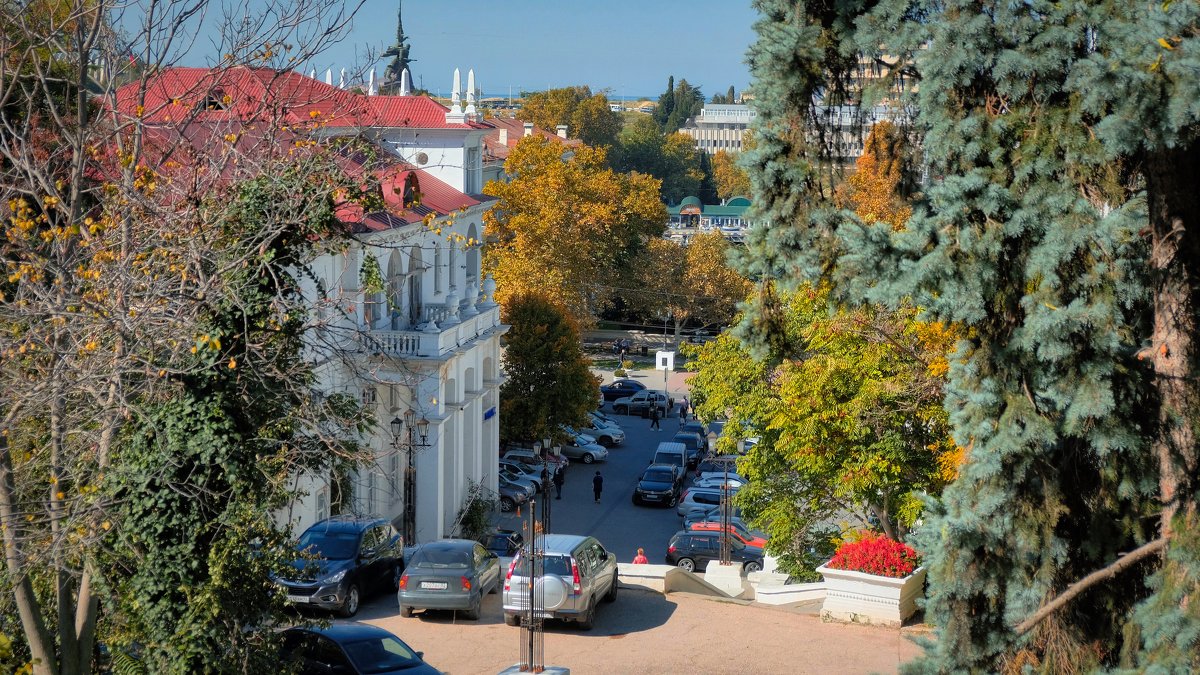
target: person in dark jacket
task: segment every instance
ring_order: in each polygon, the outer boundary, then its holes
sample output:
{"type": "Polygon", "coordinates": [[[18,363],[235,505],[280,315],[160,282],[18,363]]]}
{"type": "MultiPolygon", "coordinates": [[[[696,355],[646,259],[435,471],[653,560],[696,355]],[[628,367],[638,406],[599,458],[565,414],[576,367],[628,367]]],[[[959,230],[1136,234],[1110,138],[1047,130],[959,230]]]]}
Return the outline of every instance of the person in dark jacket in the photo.
{"type": "Polygon", "coordinates": [[[592,480],[595,502],[599,504],[603,485],[603,478],[599,470],[597,470],[592,480]]]}
{"type": "Polygon", "coordinates": [[[561,499],[561,493],[565,480],[565,473],[561,467],[556,469],[552,479],[556,490],[556,499],[561,499]]]}
{"type": "Polygon", "coordinates": [[[651,420],[650,429],[661,431],[659,408],[656,401],[652,401],[650,411],[651,420]]]}

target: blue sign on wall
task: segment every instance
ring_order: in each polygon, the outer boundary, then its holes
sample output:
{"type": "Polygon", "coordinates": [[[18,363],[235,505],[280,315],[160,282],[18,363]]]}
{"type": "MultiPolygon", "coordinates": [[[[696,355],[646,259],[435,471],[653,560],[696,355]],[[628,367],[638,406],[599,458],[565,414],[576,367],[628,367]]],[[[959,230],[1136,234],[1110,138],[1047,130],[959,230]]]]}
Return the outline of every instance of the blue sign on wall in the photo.
{"type": "Polygon", "coordinates": [[[495,405],[485,411],[483,415],[483,420],[487,420],[491,418],[495,415],[496,411],[495,405]]]}

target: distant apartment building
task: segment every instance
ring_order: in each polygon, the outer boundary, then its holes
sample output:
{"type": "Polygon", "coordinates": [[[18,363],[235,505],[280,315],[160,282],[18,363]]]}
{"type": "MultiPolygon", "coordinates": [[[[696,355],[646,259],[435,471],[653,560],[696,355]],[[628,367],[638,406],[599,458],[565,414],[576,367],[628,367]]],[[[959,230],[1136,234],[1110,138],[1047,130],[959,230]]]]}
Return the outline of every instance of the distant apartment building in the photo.
{"type": "Polygon", "coordinates": [[[705,104],[699,116],[688,119],[680,132],[692,137],[698,150],[710,155],[721,151],[736,153],[741,151],[745,134],[757,114],[750,106],[743,104],[705,104]]]}

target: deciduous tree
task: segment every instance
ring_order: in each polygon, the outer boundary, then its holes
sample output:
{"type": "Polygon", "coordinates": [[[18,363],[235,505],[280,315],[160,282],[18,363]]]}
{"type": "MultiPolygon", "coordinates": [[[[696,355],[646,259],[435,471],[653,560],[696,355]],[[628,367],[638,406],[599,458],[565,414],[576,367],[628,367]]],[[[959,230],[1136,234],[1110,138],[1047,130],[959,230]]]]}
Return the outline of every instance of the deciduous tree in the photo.
{"type": "Polygon", "coordinates": [[[748,197],[750,193],[749,179],[744,170],[737,163],[737,155],[721,150],[714,154],[712,158],[712,169],[718,197],[723,200],[739,196],[748,197]]]}
{"type": "Polygon", "coordinates": [[[686,197],[698,194],[704,174],[701,168],[700,157],[694,146],[694,140],[684,134],[675,133],[663,135],[649,117],[640,116],[622,130],[616,155],[615,168],[620,171],[634,171],[652,176],[660,180],[662,198],[670,203],[677,203],[686,197]]]}
{"type": "Polygon", "coordinates": [[[578,329],[567,313],[551,299],[541,294],[522,292],[508,298],[503,307],[503,321],[512,327],[505,337],[504,362],[506,379],[500,390],[501,441],[538,439],[560,435],[562,425],[581,426],[596,403],[599,379],[590,373],[590,363],[583,354],[578,329]]]}
{"type": "Polygon", "coordinates": [[[567,125],[571,136],[595,147],[610,147],[615,145],[617,136],[621,128],[621,117],[609,108],[608,99],[603,93],[593,94],[588,86],[578,86],[547,90],[527,95],[523,101],[520,117],[542,128],[553,131],[559,125],[567,125]]]}
{"type": "Polygon", "coordinates": [[[514,177],[510,183],[490,182],[484,192],[498,198],[497,205],[484,216],[492,240],[485,252],[484,265],[497,281],[496,300],[503,305],[513,296],[532,291],[542,293],[564,308],[578,326],[590,325],[611,296],[611,289],[651,238],[660,236],[665,228],[666,210],[658,196],[658,182],[649,176],[620,174],[606,167],[605,150],[586,147],[576,149],[573,159],[564,162],[560,144],[530,136],[516,146],[506,162],[505,171],[514,177]]]}

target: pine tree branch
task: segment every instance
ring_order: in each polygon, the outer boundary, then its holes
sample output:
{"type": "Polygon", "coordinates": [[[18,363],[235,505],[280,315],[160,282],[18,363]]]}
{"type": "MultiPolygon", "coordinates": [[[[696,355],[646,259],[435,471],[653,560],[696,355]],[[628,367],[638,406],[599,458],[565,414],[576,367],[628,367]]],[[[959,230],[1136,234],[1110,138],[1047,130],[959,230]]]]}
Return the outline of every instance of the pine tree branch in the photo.
{"type": "Polygon", "coordinates": [[[1106,567],[1091,573],[1068,587],[1065,591],[1015,627],[1015,634],[1021,637],[1050,615],[1065,605],[1086,589],[1102,581],[1113,578],[1120,572],[1141,560],[1157,552],[1166,546],[1168,539],[1164,537],[1149,542],[1121,557],[1106,567]]]}

